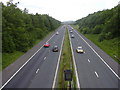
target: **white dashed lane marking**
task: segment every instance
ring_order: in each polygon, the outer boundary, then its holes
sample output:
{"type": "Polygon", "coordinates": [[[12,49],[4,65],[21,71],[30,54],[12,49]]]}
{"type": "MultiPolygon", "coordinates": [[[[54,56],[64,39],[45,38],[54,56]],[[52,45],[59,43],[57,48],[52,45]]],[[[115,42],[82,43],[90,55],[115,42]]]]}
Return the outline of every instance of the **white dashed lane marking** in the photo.
{"type": "Polygon", "coordinates": [[[95,75],[96,75],[98,79],[99,77],[99,76],[97,72],[95,70],[95,75]]]}
{"type": "Polygon", "coordinates": [[[89,64],[90,62],[90,60],[88,59],[89,64]]]}
{"type": "Polygon", "coordinates": [[[46,58],[47,57],[44,57],[44,61],[46,58]]]}
{"type": "Polygon", "coordinates": [[[38,73],[39,69],[38,70],[37,68],[36,73],[38,73]]]}

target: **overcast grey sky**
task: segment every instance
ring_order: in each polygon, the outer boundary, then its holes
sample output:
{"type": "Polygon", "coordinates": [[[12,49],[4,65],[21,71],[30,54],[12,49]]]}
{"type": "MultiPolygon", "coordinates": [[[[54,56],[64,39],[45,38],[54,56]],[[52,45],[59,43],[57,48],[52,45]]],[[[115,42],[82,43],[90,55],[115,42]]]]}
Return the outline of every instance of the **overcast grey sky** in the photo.
{"type": "MultiPolygon", "coordinates": [[[[61,21],[65,21],[74,20],[74,21],[86,16],[91,13],[97,12],[97,11],[106,9],[110,9],[118,5],[119,0],[13,0],[14,2],[18,2],[18,1],[20,2],[18,6],[19,8],[23,10],[25,8],[27,8],[29,11],[29,13],[33,13],[33,14],[37,13],[42,14],[48,14],[54,18],[61,21]]],[[[5,3],[6,2],[10,0],[0,0],[1,1],[5,3]]]]}

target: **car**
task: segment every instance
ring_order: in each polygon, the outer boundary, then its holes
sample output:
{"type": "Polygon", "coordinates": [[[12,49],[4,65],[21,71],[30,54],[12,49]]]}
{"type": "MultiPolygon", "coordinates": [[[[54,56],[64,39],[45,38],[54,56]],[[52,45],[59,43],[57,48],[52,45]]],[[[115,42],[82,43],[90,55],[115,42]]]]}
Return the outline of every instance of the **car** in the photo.
{"type": "Polygon", "coordinates": [[[56,32],[56,35],[60,34],[58,33],[60,32],[56,32]]]}
{"type": "Polygon", "coordinates": [[[77,53],[84,53],[84,51],[82,47],[83,46],[78,46],[76,50],[77,53]]]}
{"type": "Polygon", "coordinates": [[[69,32],[72,33],[72,30],[69,32]]]}
{"type": "Polygon", "coordinates": [[[54,52],[58,52],[59,50],[57,45],[55,45],[52,50],[54,52]]]}
{"type": "Polygon", "coordinates": [[[71,38],[74,38],[74,35],[72,33],[71,38]]]}
{"type": "Polygon", "coordinates": [[[47,41],[44,45],[44,47],[49,47],[50,45],[47,41]]]}

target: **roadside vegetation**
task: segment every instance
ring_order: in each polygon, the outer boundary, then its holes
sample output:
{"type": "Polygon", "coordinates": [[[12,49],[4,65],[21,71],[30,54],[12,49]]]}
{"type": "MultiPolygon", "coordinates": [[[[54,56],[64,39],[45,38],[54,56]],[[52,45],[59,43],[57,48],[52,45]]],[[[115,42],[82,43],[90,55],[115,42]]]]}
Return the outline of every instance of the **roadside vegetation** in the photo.
{"type": "MultiPolygon", "coordinates": [[[[1,70],[5,68],[16,60],[21,56],[26,53],[24,52],[19,51],[15,51],[12,53],[2,53],[2,61],[1,59],[2,63],[2,66],[1,64],[2,68],[1,70]]],[[[37,44],[43,39],[45,38],[40,39],[36,40],[33,46],[37,44]]],[[[48,35],[52,33],[51,31],[48,35]]],[[[28,50],[31,49],[30,46],[28,50]]]]}
{"type": "Polygon", "coordinates": [[[118,41],[118,38],[116,38],[108,40],[103,40],[102,42],[98,42],[98,40],[99,36],[97,35],[89,34],[85,34],[85,36],[93,42],[104,51],[109,55],[117,62],[120,64],[120,61],[115,58],[116,55],[117,57],[119,52],[118,49],[118,42],[115,41],[118,41]],[[115,55],[115,56],[114,57],[114,55],[115,55]]]}
{"type": "Polygon", "coordinates": [[[83,18],[76,21],[76,25],[75,28],[79,30],[78,31],[85,35],[85,36],[98,46],[104,51],[108,54],[116,61],[120,64],[120,60],[117,60],[120,59],[120,53],[119,49],[120,43],[120,31],[119,27],[120,27],[119,23],[120,19],[119,16],[120,18],[120,5],[119,5],[115,7],[114,8],[101,11],[96,12],[92,14],[90,14],[86,17],[83,18]],[[115,58],[116,55],[117,59],[115,58]]]}
{"type": "Polygon", "coordinates": [[[57,28],[59,27],[61,22],[53,18],[48,15],[45,14],[43,15],[36,13],[35,15],[33,14],[29,14],[27,9],[25,8],[23,11],[16,6],[20,3],[19,2],[14,4],[11,0],[10,2],[7,2],[7,5],[4,5],[1,1],[2,9],[2,57],[3,55],[2,63],[2,67],[3,69],[13,62],[19,57],[26,52],[36,44],[36,42],[40,41],[41,40],[47,35],[51,32],[52,32],[57,28]]]}
{"type": "Polygon", "coordinates": [[[68,85],[69,82],[67,81],[65,81],[64,76],[64,70],[66,70],[71,69],[72,71],[73,80],[71,84],[72,86],[72,88],[76,88],[76,78],[74,72],[74,68],[73,64],[72,55],[70,43],[68,32],[68,30],[66,30],[64,40],[62,51],[60,62],[59,70],[58,73],[57,88],[69,88],[68,85]]]}

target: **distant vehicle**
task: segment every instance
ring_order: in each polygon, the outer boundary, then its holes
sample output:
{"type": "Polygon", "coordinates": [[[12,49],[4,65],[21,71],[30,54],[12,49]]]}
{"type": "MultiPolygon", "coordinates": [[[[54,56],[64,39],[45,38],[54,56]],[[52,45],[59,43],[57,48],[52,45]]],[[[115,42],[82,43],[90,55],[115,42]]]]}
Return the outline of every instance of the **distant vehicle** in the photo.
{"type": "Polygon", "coordinates": [[[56,35],[60,34],[58,33],[60,32],[56,32],[56,35]]]}
{"type": "Polygon", "coordinates": [[[57,45],[53,47],[52,51],[54,52],[58,52],[58,50],[59,50],[57,45]]]}
{"type": "Polygon", "coordinates": [[[77,53],[84,53],[84,51],[82,47],[83,46],[78,46],[76,50],[77,53]]]}
{"type": "Polygon", "coordinates": [[[71,38],[74,38],[74,35],[72,33],[71,38]]]}
{"type": "Polygon", "coordinates": [[[72,33],[72,30],[69,32],[72,33]]]}
{"type": "Polygon", "coordinates": [[[50,45],[47,41],[44,45],[44,47],[49,47],[50,45]]]}

